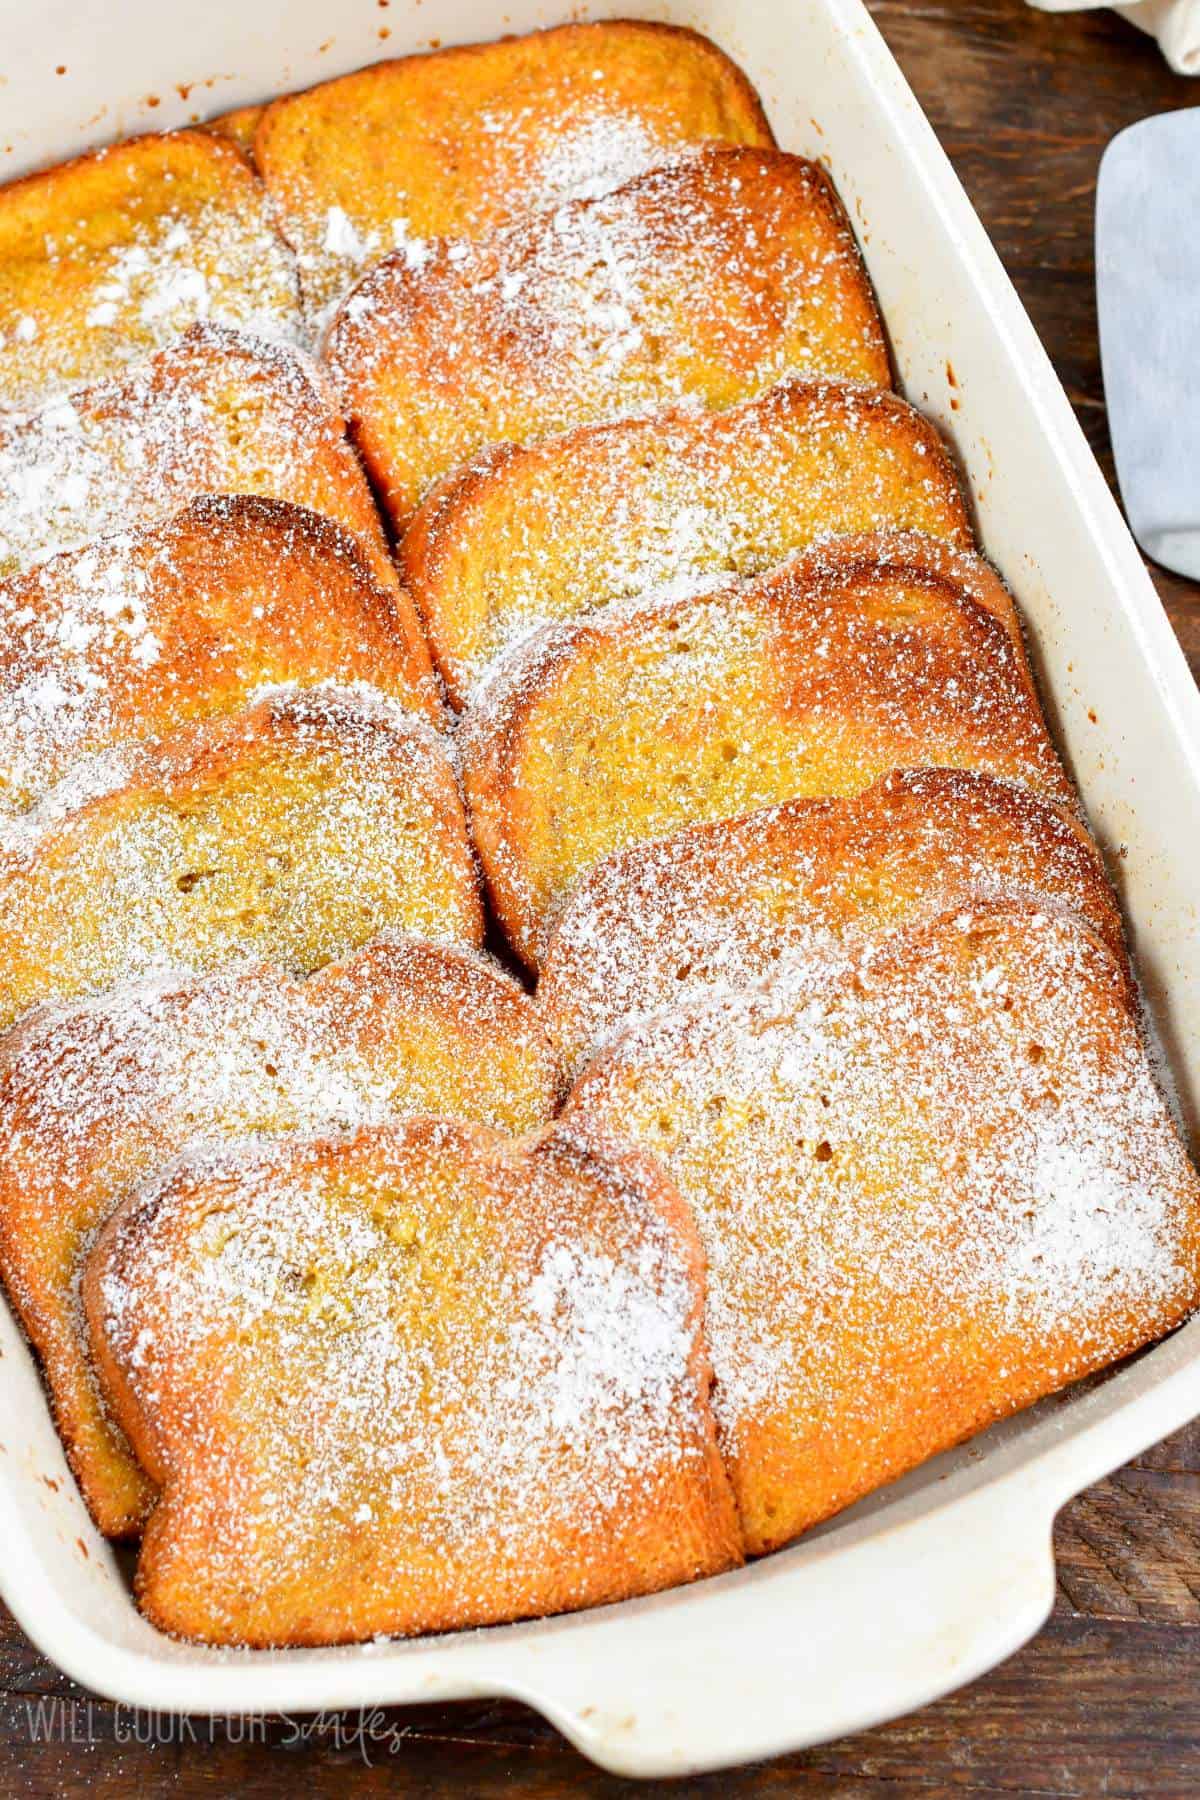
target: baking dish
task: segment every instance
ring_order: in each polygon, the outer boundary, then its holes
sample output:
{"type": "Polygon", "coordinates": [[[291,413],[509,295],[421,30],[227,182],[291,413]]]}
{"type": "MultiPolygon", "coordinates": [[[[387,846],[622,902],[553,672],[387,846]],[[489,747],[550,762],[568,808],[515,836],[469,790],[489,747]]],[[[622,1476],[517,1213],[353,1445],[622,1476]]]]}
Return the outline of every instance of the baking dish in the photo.
{"type": "MultiPolygon", "coordinates": [[[[211,1713],[310,1710],[506,1694],[533,1704],[595,1761],[625,1775],[681,1774],[768,1755],[851,1731],[917,1706],[990,1667],[1037,1630],[1053,1600],[1052,1519],[1066,1498],[1200,1411],[1200,1318],[1120,1370],[1026,1413],[882,1491],[780,1555],[696,1587],[570,1617],[437,1639],[323,1651],[214,1652],[165,1640],[138,1616],[115,1558],[91,1526],[62,1457],[33,1364],[10,1315],[0,1311],[0,1587],[28,1635],[77,1681],[130,1705],[211,1713]]],[[[1200,1108],[1200,937],[1194,916],[1200,819],[1200,701],[1159,602],[1044,353],[939,147],[859,0],[679,0],[679,4],[588,8],[588,16],[635,11],[703,29],[739,60],[761,92],[782,144],[827,161],[857,227],[883,307],[904,392],[947,430],[969,481],[984,542],[1020,597],[1052,722],[1106,851],[1125,906],[1148,1003],[1188,1126],[1200,1108]]],[[[4,0],[8,21],[0,77],[0,178],[131,131],[175,125],[355,67],[377,56],[553,23],[562,8],[520,0],[503,13],[479,0],[261,0],[250,14],[225,0],[179,10],[140,0],[51,0],[32,15],[4,0]]]]}

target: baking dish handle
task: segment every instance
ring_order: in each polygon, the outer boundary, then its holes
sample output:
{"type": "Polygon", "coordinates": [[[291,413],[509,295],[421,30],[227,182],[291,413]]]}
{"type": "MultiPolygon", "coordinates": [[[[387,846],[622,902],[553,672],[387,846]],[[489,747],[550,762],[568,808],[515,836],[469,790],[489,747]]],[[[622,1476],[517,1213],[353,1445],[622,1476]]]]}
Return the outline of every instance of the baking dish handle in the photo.
{"type": "Polygon", "coordinates": [[[925,1704],[1001,1662],[1039,1629],[1054,1602],[1051,1530],[1056,1503],[1012,1478],[929,1510],[928,1490],[895,1525],[864,1516],[738,1573],[708,1583],[701,1630],[685,1617],[689,1589],[617,1609],[603,1631],[594,1613],[588,1637],[556,1652],[556,1630],[523,1643],[505,1671],[504,1691],[536,1708],[590,1759],[618,1774],[635,1777],[679,1775],[777,1754],[862,1729],[925,1704]]]}

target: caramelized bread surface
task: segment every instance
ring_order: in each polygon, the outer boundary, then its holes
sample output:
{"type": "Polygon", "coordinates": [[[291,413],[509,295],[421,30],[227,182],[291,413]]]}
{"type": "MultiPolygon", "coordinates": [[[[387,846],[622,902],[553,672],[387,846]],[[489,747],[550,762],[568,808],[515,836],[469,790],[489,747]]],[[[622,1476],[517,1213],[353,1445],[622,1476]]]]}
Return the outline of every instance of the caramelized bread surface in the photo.
{"type": "Polygon", "coordinates": [[[776,976],[792,959],[835,956],[845,939],[893,930],[916,918],[1001,897],[1076,913],[1120,957],[1125,953],[1120,915],[1099,854],[1076,814],[995,777],[961,768],[894,771],[858,794],[831,800],[793,800],[737,818],[702,825],[616,853],[581,879],[562,908],[548,939],[537,988],[538,1013],[571,1067],[576,1067],[626,1024],[718,991],[731,991],[776,976]]]}
{"type": "Polygon", "coordinates": [[[430,485],[483,447],[504,440],[528,443],[580,425],[652,411],[681,400],[716,409],[750,398],[796,371],[888,385],[891,367],[877,308],[855,241],[832,185],[818,165],[777,151],[742,148],[705,150],[640,176],[603,198],[578,201],[474,243],[440,241],[419,264],[397,252],[368,272],[334,319],[325,352],[368,469],[399,533],[430,485]]]}
{"type": "Polygon", "coordinates": [[[395,592],[398,584],[378,514],[330,392],[315,364],[295,350],[214,326],[198,325],[126,377],[103,382],[27,418],[0,414],[0,574],[8,574],[105,533],[162,520],[204,492],[256,494],[300,504],[331,518],[360,540],[377,582],[395,592]]]}
{"type": "Polygon", "coordinates": [[[1047,799],[1071,805],[1075,797],[1044,726],[1009,595],[986,564],[922,538],[874,536],[830,540],[751,583],[689,600],[622,608],[549,628],[503,663],[466,715],[462,740],[464,781],[474,836],[495,910],[514,948],[530,964],[540,961],[547,926],[575,881],[611,853],[700,822],[730,818],[782,800],[851,795],[897,767],[969,767],[1024,784],[1047,799]]]}
{"type": "Polygon", "coordinates": [[[369,264],[396,248],[418,263],[433,238],[475,239],[523,215],[548,210],[577,197],[599,195],[689,145],[710,140],[768,146],[774,142],[757,97],[739,69],[706,39],[685,29],[625,20],[579,24],[383,62],[272,102],[253,136],[253,154],[301,262],[305,303],[315,317],[337,300],[369,264]]]}
{"type": "Polygon", "coordinates": [[[861,946],[842,965],[815,962],[765,992],[705,1001],[622,1034],[582,1077],[564,1117],[581,1128],[617,1129],[664,1159],[698,1220],[708,1264],[707,1334],[716,1378],[713,1402],[750,1552],[767,1552],[928,1457],[1167,1332],[1200,1300],[1200,1186],[1161,1097],[1131,1008],[1125,962],[1075,920],[1017,906],[961,911],[861,946]]]}
{"type": "Polygon", "coordinates": [[[232,109],[205,121],[202,129],[221,138],[226,138],[233,142],[254,165],[253,146],[256,132],[266,107],[262,102],[232,109]]]}
{"type": "Polygon", "coordinates": [[[220,1644],[312,1644],[462,1627],[569,1610],[647,1592],[735,1565],[742,1554],[732,1496],[717,1452],[700,1331],[704,1268],[691,1217],[657,1165],[626,1150],[578,1144],[564,1131],[515,1143],[483,1127],[426,1119],[340,1138],[197,1154],[136,1191],[104,1229],[85,1271],[84,1298],[99,1365],[118,1420],[163,1493],[147,1525],[137,1575],[137,1597],[151,1621],[176,1634],[220,1644]]]}
{"type": "Polygon", "coordinates": [[[528,999],[511,978],[474,951],[410,939],[381,940],[301,982],[267,964],[243,964],[200,979],[170,975],[115,988],[89,1001],[38,1008],[0,1044],[0,1269],[42,1364],[70,1462],[98,1526],[109,1535],[126,1536],[142,1525],[154,1492],[100,1401],[80,1325],[77,1291],[82,1257],[126,1190],[182,1150],[189,1139],[336,1128],[420,1113],[478,1121],[518,1135],[548,1122],[560,1098],[560,1065],[528,999]]]}
{"type": "Polygon", "coordinates": [[[40,1000],[83,994],[167,966],[203,971],[240,956],[264,956],[302,973],[354,950],[382,929],[400,929],[441,941],[482,942],[482,911],[456,778],[433,730],[369,688],[314,687],[277,692],[244,712],[181,727],[164,739],[86,759],[31,811],[0,828],[0,1031],[40,1000]]]}
{"type": "Polygon", "coordinates": [[[202,131],[186,130],[131,139],[0,187],[0,405],[29,409],[54,396],[113,375],[168,343],[198,319],[241,328],[267,338],[294,339],[301,328],[295,259],[279,233],[267,194],[236,145],[202,131]]]}
{"type": "Polygon", "coordinates": [[[81,754],[160,734],[195,718],[233,711],[250,703],[257,689],[286,683],[367,682],[436,725],[445,719],[425,645],[411,612],[376,584],[357,541],[326,517],[286,503],[246,495],[199,498],[163,524],[108,535],[0,582],[0,807],[23,807],[58,781],[81,754]]]}
{"type": "Polygon", "coordinates": [[[438,486],[417,511],[398,550],[402,579],[415,601],[452,700],[461,707],[494,660],[539,626],[621,599],[693,595],[706,584],[750,577],[823,536],[887,528],[920,531],[969,550],[973,537],[957,473],[936,428],[896,395],[849,385],[792,379],[723,413],[678,406],[649,417],[581,428],[533,448],[508,443],[485,451],[438,486]]]}

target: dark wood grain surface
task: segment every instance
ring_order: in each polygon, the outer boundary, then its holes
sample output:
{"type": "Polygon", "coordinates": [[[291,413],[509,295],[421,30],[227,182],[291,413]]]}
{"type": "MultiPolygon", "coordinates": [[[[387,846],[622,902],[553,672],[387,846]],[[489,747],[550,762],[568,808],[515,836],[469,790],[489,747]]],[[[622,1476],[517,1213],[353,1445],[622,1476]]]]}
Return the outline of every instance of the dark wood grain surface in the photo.
{"type": "MultiPolygon", "coordinates": [[[[993,1674],[956,1696],[889,1727],[751,1769],[675,1786],[714,1796],[840,1795],[865,1800],[994,1794],[1177,1800],[1200,1795],[1200,1426],[1193,1426],[1092,1489],[1066,1509],[1057,1526],[1058,1602],[1040,1637],[993,1674]]],[[[1170,76],[1151,41],[1109,14],[1040,15],[1016,0],[875,0],[871,8],[923,102],[1033,316],[1093,444],[1111,476],[1095,317],[1092,236],[1095,178],[1101,151],[1115,131],[1144,115],[1200,102],[1200,87],[1170,76]]],[[[131,1718],[79,1692],[40,1657],[0,1611],[0,1795],[225,1796],[425,1794],[619,1795],[634,1788],[593,1770],[536,1716],[510,1704],[471,1704],[394,1714],[395,1739],[364,1757],[352,1738],[330,1726],[301,1744],[282,1721],[255,1727],[253,1743],[205,1725],[131,1718]]],[[[1195,673],[1200,674],[1200,589],[1155,570],[1155,579],[1195,673]]]]}

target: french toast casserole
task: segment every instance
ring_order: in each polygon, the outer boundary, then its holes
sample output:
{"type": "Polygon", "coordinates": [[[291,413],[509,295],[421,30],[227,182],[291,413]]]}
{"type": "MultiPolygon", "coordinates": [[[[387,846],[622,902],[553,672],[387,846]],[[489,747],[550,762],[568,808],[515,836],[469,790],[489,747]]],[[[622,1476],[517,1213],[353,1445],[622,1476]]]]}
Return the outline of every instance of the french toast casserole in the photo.
{"type": "Polygon", "coordinates": [[[1039,697],[1016,600],[980,545],[950,444],[895,388],[887,335],[853,230],[826,170],[779,147],[752,86],[718,47],[688,30],[629,21],[578,25],[386,62],[188,129],[126,140],[0,188],[0,1275],[36,1355],[78,1489],[101,1533],[136,1545],[135,1599],[159,1630],[211,1646],[329,1645],[538,1617],[660,1591],[764,1556],[923,1461],[1166,1334],[1200,1304],[1200,1184],[1157,1076],[1118,904],[1039,697]]]}

